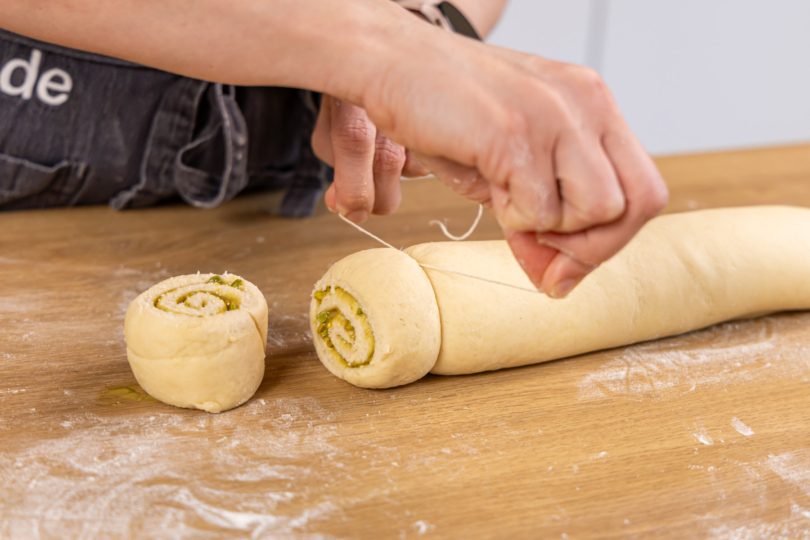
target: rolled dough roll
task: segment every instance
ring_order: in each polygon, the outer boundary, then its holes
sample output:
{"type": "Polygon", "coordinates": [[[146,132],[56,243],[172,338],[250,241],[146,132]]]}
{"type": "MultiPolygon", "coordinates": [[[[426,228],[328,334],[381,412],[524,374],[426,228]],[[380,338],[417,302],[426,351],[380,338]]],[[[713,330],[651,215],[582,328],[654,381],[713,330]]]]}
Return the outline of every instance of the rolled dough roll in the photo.
{"type": "Polygon", "coordinates": [[[149,394],[163,402],[180,407],[201,409],[210,412],[219,412],[241,405],[254,394],[263,378],[268,316],[266,300],[257,287],[240,277],[230,274],[200,274],[174,277],[157,284],[140,295],[130,305],[125,316],[125,336],[129,363],[138,382],[149,394]]]}
{"type": "MultiPolygon", "coordinates": [[[[565,299],[559,300],[412,264],[404,271],[407,258],[391,249],[377,249],[354,254],[336,264],[326,275],[347,290],[360,286],[364,289],[357,305],[367,314],[375,345],[408,352],[395,361],[409,362],[412,356],[420,355],[420,367],[433,352],[434,348],[416,349],[416,315],[431,334],[440,333],[440,347],[429,370],[439,375],[465,374],[537,363],[687,332],[731,319],[754,316],[770,312],[810,308],[810,209],[776,206],[707,210],[659,217],[648,223],[620,253],[597,269],[565,299]],[[399,323],[410,332],[377,334],[377,325],[399,323]],[[439,328],[418,313],[423,309],[433,310],[438,305],[439,328]],[[433,299],[424,288],[424,276],[429,279],[433,299]],[[396,296],[400,310],[384,303],[396,296]],[[396,276],[396,280],[380,281],[380,276],[396,276]],[[373,273],[366,270],[372,262],[375,266],[373,273]]],[[[532,287],[504,241],[421,244],[404,250],[416,261],[525,287],[532,287]]],[[[388,365],[385,373],[398,372],[397,379],[388,379],[381,373],[371,381],[351,375],[358,367],[348,366],[338,375],[359,386],[386,387],[418,379],[424,369],[404,370],[388,365]]],[[[315,320],[313,334],[319,356],[328,368],[330,362],[315,320]]],[[[361,369],[377,370],[377,356],[361,369]]],[[[312,318],[319,314],[317,298],[312,300],[312,318]]]]}

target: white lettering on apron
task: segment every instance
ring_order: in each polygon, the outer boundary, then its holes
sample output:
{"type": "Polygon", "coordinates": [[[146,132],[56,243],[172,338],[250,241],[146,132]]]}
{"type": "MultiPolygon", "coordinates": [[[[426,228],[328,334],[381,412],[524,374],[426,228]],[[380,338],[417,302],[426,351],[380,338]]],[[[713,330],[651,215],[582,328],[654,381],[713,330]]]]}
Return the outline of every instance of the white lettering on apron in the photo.
{"type": "Polygon", "coordinates": [[[25,100],[30,99],[36,89],[36,95],[39,100],[48,105],[57,106],[67,102],[73,83],[71,76],[63,70],[58,68],[52,68],[43,73],[37,82],[42,55],[38,49],[33,49],[29,60],[19,59],[13,59],[6,63],[0,70],[0,91],[10,96],[18,96],[25,100]],[[12,81],[12,77],[17,70],[23,70],[24,76],[21,84],[15,86],[12,81]]]}

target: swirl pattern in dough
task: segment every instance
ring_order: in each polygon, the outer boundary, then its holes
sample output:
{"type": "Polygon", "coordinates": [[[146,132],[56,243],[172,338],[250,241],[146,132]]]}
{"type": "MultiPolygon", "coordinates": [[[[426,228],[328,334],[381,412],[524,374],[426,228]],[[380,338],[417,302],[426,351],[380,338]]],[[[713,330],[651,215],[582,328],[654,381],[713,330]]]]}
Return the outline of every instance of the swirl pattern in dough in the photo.
{"type": "Polygon", "coordinates": [[[263,377],[267,329],[267,305],[263,295],[253,284],[236,275],[198,274],[171,278],[154,286],[143,293],[130,304],[125,319],[125,334],[129,363],[140,385],[152,396],[166,403],[180,407],[201,409],[210,412],[219,412],[241,405],[254,394],[263,377]]]}
{"type": "Polygon", "coordinates": [[[317,333],[336,360],[343,363],[348,367],[358,367],[369,364],[373,356],[375,340],[366,316],[356,299],[339,287],[329,287],[313,294],[314,299],[319,302],[317,320],[319,324],[317,328],[317,333]]]}
{"type": "Polygon", "coordinates": [[[319,358],[332,373],[357,386],[380,388],[402,385],[422,378],[435,364],[439,351],[441,333],[438,306],[429,281],[424,271],[412,258],[397,250],[385,249],[357,253],[335,264],[315,286],[310,306],[310,320],[312,332],[319,358]]]}

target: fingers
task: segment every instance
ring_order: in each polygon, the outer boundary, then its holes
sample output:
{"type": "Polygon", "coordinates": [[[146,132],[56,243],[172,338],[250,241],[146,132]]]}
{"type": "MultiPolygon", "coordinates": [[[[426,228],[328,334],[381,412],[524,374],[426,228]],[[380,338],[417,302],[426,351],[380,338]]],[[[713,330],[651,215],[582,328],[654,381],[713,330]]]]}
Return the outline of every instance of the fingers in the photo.
{"type": "Polygon", "coordinates": [[[503,226],[515,230],[570,232],[581,230],[617,219],[625,211],[625,200],[621,185],[597,134],[572,128],[561,134],[553,149],[553,161],[518,152],[513,158],[518,165],[506,185],[493,190],[493,211],[503,226]]]}
{"type": "Polygon", "coordinates": [[[334,156],[332,150],[331,130],[332,124],[332,111],[334,99],[330,96],[322,95],[321,105],[316,123],[311,139],[311,145],[316,156],[322,161],[330,166],[334,167],[334,156]]]}
{"type": "Polygon", "coordinates": [[[563,206],[560,223],[552,230],[559,232],[570,232],[582,230],[595,225],[611,222],[620,217],[625,209],[625,197],[614,169],[602,146],[601,142],[595,134],[587,135],[576,131],[562,137],[555,153],[556,172],[563,206]]]}
{"type": "MultiPolygon", "coordinates": [[[[572,233],[554,231],[541,233],[509,231],[506,236],[512,250],[535,285],[553,298],[562,298],[568,295],[586,276],[601,264],[613,256],[626,245],[645,223],[659,212],[666,205],[667,195],[666,186],[652,161],[638,141],[628,130],[619,133],[613,132],[604,138],[604,155],[608,163],[578,161],[570,160],[566,166],[568,171],[589,171],[593,175],[601,174],[609,180],[612,176],[605,170],[608,165],[615,176],[618,191],[624,202],[621,215],[616,219],[572,233]]],[[[601,197],[616,196],[610,192],[600,191],[601,197]]],[[[590,193],[581,193],[582,200],[586,200],[590,193]]],[[[567,226],[576,227],[577,223],[568,221],[567,226]]],[[[499,195],[495,192],[492,197],[497,200],[499,195]]],[[[610,216],[606,215],[602,219],[610,220],[610,216]]]]}
{"type": "Polygon", "coordinates": [[[335,207],[340,214],[355,222],[363,222],[374,208],[374,182],[373,169],[377,135],[375,126],[369,121],[364,111],[360,108],[335,99],[331,112],[331,144],[334,161],[335,176],[333,185],[335,200],[335,207]]]}
{"type": "MultiPolygon", "coordinates": [[[[395,211],[401,201],[400,180],[403,169],[407,164],[407,156],[404,148],[394,143],[377,130],[363,109],[340,101],[325,95],[312,138],[312,146],[318,157],[335,168],[335,179],[325,195],[325,201],[330,210],[338,212],[355,222],[363,222],[370,213],[387,214],[395,211]]],[[[410,167],[412,172],[421,173],[425,168],[413,158],[410,167]]]]}
{"type": "Polygon", "coordinates": [[[491,192],[492,187],[483,177],[477,169],[461,165],[445,159],[413,152],[413,156],[433,173],[436,178],[456,193],[485,206],[491,206],[491,192]]]}
{"type": "Polygon", "coordinates": [[[504,229],[504,236],[514,255],[518,262],[524,270],[531,281],[538,290],[545,292],[542,283],[543,276],[548,266],[558,253],[558,251],[550,247],[538,244],[535,237],[535,232],[517,231],[510,229],[504,229]]]}
{"type": "Polygon", "coordinates": [[[532,154],[528,149],[516,152],[513,159],[519,165],[513,172],[507,184],[503,186],[495,184],[493,188],[493,212],[503,227],[515,230],[532,230],[539,231],[555,229],[561,221],[562,203],[550,153],[543,151],[532,154]]]}
{"type": "MultiPolygon", "coordinates": [[[[628,133],[611,135],[605,138],[605,148],[612,162],[625,195],[625,210],[620,219],[575,233],[565,234],[553,232],[537,233],[537,243],[556,249],[579,263],[593,267],[609,259],[628,243],[644,224],[664,208],[668,196],[666,186],[652,161],[636,139],[628,133]]],[[[563,280],[583,277],[580,267],[561,261],[548,267],[542,283],[558,283],[563,280]]]]}
{"type": "Polygon", "coordinates": [[[406,153],[404,148],[392,142],[378,131],[376,141],[373,168],[374,196],[373,213],[381,215],[390,214],[397,209],[401,201],[400,181],[403,168],[406,163],[406,153]]]}
{"type": "Polygon", "coordinates": [[[577,284],[592,271],[595,267],[581,262],[549,246],[538,244],[534,232],[517,231],[504,229],[505,237],[514,255],[534,285],[542,292],[553,298],[565,298],[577,284]]]}
{"type": "Polygon", "coordinates": [[[432,173],[415,157],[411,151],[406,149],[405,151],[406,161],[402,171],[402,176],[410,178],[418,178],[428,176],[432,173]]]}

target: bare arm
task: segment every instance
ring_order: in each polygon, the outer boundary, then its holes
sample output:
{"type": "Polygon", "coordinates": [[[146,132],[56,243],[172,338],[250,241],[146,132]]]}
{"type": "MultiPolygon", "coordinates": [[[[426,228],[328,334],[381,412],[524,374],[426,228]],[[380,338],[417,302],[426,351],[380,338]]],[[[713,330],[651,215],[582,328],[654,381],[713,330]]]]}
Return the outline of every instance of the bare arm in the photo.
{"type": "Polygon", "coordinates": [[[0,26],[8,30],[44,41],[110,56],[200,79],[234,84],[302,87],[331,93],[344,99],[360,100],[358,89],[378,79],[385,58],[395,60],[404,40],[424,29],[389,0],[241,0],[237,2],[226,0],[3,0],[0,4],[0,26]],[[360,57],[362,62],[350,61],[360,57]]]}
{"type": "MultiPolygon", "coordinates": [[[[334,109],[331,141],[312,137],[317,154],[336,165],[336,182],[349,190],[336,209],[360,221],[371,212],[385,213],[396,209],[399,177],[406,155],[375,148],[381,139],[391,141],[400,149],[407,148],[442,181],[460,194],[487,205],[497,218],[516,257],[536,285],[556,297],[564,296],[593,269],[616,253],[666,202],[667,190],[652,161],[627,126],[603,80],[591,70],[491,46],[429,26],[389,0],[73,0],[1,0],[0,27],[49,42],[95,52],[202,79],[233,84],[286,86],[313,89],[362,108],[368,120],[360,123],[334,109]],[[370,174],[340,177],[339,171],[354,168],[370,174]],[[377,206],[376,194],[385,194],[391,204],[377,206]]],[[[504,0],[456,0],[483,34],[493,25],[504,0]]]]}

